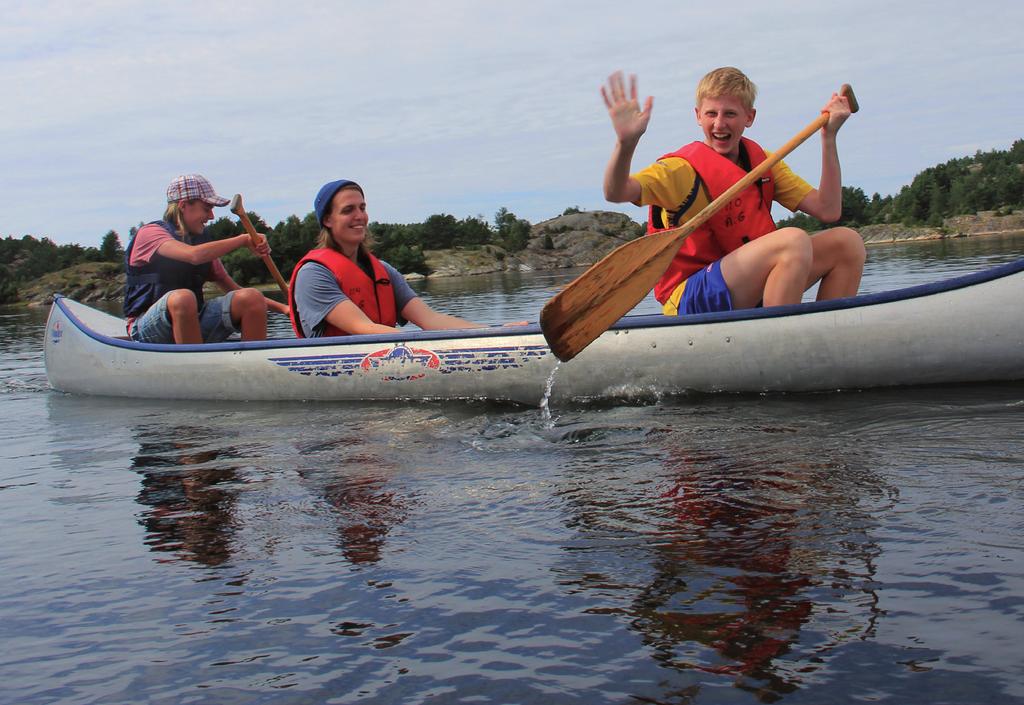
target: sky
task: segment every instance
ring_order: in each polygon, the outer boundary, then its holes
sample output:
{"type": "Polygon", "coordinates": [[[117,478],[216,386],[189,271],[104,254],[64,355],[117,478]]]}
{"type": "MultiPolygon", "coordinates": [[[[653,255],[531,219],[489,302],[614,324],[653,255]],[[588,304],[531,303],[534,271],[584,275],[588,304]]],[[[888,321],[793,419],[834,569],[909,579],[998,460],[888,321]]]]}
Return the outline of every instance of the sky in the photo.
{"type": "MultiPolygon", "coordinates": [[[[1024,4],[1004,2],[788,0],[784,3],[569,0],[422,0],[239,2],[179,0],[173,3],[96,1],[86,3],[0,1],[0,237],[29,235],[96,247],[110,229],[126,240],[130,227],[162,216],[167,184],[179,173],[202,173],[227,197],[236,193],[269,224],[311,212],[313,197],[324,182],[345,177],[363,185],[371,220],[396,223],[420,222],[435,213],[492,218],[501,206],[536,224],[573,207],[622,211],[642,223],[644,209],[604,202],[600,182],[615,139],[598,90],[613,70],[637,74],[641,98],[654,95],[651,123],[634,156],[635,169],[700,136],[692,109],[695,84],[706,71],[725,64],[739,67],[758,85],[757,118],[746,134],[772,151],[810,123],[840,84],[851,83],[862,109],[845,124],[838,137],[844,184],[882,195],[895,194],[924,168],[982,150],[1005,149],[1023,136],[1024,4]]],[[[815,135],[785,160],[814,186],[820,175],[820,141],[815,135]]]]}

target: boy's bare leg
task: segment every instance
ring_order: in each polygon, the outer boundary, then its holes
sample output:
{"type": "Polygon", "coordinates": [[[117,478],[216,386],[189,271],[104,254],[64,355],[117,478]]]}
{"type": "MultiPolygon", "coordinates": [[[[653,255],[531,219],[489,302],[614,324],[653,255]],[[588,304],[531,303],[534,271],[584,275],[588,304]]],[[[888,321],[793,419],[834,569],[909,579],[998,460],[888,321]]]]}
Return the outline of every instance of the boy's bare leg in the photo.
{"type": "Polygon", "coordinates": [[[819,301],[857,295],[866,257],[866,251],[861,236],[854,230],[844,227],[838,227],[823,231],[811,237],[813,252],[813,260],[810,275],[806,283],[807,289],[820,279],[817,297],[819,301]]]}
{"type": "Polygon", "coordinates": [[[729,289],[734,309],[751,308],[763,300],[764,306],[772,306],[799,303],[801,299],[811,269],[813,254],[811,239],[806,232],[797,228],[783,228],[751,241],[724,257],[721,262],[722,275],[729,289]]]}

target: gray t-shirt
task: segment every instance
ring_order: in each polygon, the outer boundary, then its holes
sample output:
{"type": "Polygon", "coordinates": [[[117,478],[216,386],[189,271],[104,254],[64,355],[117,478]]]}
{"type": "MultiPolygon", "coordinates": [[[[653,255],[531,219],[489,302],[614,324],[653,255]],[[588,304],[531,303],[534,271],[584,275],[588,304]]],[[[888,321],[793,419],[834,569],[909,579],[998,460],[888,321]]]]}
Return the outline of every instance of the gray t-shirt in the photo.
{"type": "MultiPolygon", "coordinates": [[[[295,302],[298,309],[301,326],[306,337],[323,337],[326,316],[341,302],[348,300],[331,271],[327,267],[315,262],[307,262],[299,271],[295,281],[294,292],[295,302]]],[[[394,290],[396,309],[399,314],[399,326],[405,323],[400,314],[405,307],[416,295],[404,278],[396,269],[386,262],[381,261],[394,290]]]]}

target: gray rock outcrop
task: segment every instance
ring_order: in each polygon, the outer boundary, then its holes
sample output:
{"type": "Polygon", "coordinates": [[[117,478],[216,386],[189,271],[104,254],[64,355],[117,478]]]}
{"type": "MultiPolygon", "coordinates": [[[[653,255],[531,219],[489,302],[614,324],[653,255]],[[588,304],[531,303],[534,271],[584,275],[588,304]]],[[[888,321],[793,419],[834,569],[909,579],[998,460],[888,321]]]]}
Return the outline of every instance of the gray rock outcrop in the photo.
{"type": "Polygon", "coordinates": [[[643,227],[624,214],[604,211],[587,211],[560,216],[532,225],[528,247],[512,254],[497,246],[487,245],[477,249],[426,251],[426,258],[432,277],[457,276],[505,271],[528,271],[588,266],[596,262],[617,247],[643,234],[643,227]]]}

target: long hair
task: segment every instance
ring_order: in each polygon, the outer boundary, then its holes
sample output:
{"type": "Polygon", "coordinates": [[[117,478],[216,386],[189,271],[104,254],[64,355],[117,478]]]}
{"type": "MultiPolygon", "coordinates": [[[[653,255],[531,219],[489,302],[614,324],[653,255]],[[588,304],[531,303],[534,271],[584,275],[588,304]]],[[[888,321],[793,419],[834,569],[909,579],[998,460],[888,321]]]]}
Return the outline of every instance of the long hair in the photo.
{"type": "MultiPolygon", "coordinates": [[[[189,232],[186,228],[183,220],[183,216],[179,202],[169,202],[164,213],[163,219],[175,227],[177,234],[188,242],[193,236],[199,234],[189,232]]],[[[184,202],[191,204],[202,199],[189,199],[184,202]]]]}
{"type": "Polygon", "coordinates": [[[181,209],[178,202],[169,202],[165,211],[163,218],[164,220],[174,226],[179,236],[184,237],[190,236],[185,227],[182,216],[181,209]]]}

